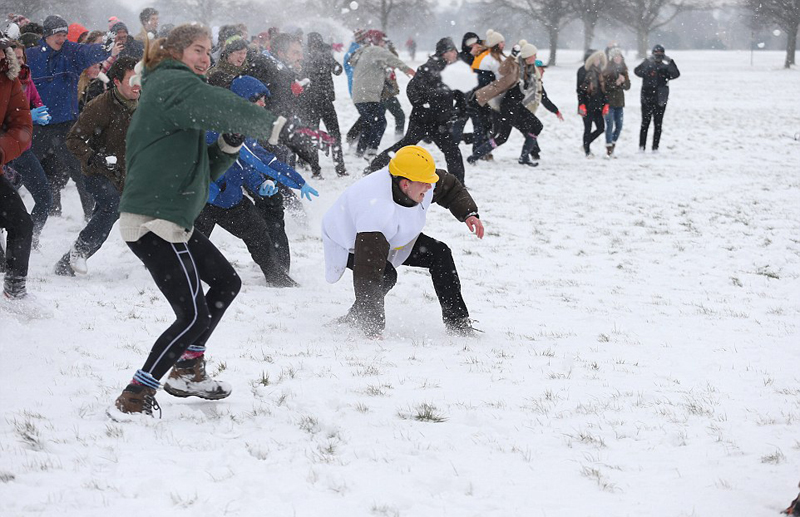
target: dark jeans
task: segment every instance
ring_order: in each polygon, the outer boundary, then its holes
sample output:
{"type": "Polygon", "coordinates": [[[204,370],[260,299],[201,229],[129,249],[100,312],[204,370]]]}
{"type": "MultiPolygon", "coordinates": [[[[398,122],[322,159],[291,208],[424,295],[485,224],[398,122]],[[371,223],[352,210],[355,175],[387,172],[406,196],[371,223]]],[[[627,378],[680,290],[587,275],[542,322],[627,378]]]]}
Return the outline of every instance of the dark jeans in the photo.
{"type": "Polygon", "coordinates": [[[395,135],[403,135],[405,131],[405,114],[397,97],[395,96],[383,101],[384,108],[391,114],[395,121],[395,135]]]}
{"type": "Polygon", "coordinates": [[[4,175],[0,174],[0,228],[4,228],[7,233],[6,249],[4,263],[6,274],[20,278],[27,277],[32,241],[33,224],[22,200],[18,193],[4,175]]]}
{"type": "Polygon", "coordinates": [[[370,102],[368,103],[359,103],[355,105],[359,113],[363,119],[363,125],[357,148],[358,154],[362,154],[368,149],[377,150],[384,132],[387,124],[384,105],[379,102],[370,102]]]}
{"type": "Polygon", "coordinates": [[[473,99],[467,105],[466,116],[459,118],[452,126],[453,141],[458,144],[462,139],[465,126],[468,120],[472,120],[473,133],[472,142],[473,148],[473,152],[479,147],[487,141],[488,126],[492,125],[486,121],[487,115],[483,113],[483,108],[473,99]]]}
{"type": "Polygon", "coordinates": [[[61,192],[71,177],[77,186],[85,218],[89,219],[92,213],[94,202],[91,196],[85,188],[84,181],[79,162],[66,147],[65,142],[66,136],[72,125],[72,121],[44,126],[37,126],[34,132],[32,150],[39,161],[48,179],[52,197],[51,215],[61,215],[61,192]]]}
{"type": "Polygon", "coordinates": [[[590,154],[590,144],[601,135],[602,135],[605,129],[604,120],[602,113],[602,110],[589,111],[583,119],[584,126],[583,145],[584,150],[587,156],[590,154]],[[592,131],[593,123],[596,127],[595,131],[592,131]]]}
{"type": "Polygon", "coordinates": [[[369,165],[368,170],[373,172],[387,166],[395,152],[404,146],[416,144],[427,137],[432,139],[439,149],[444,153],[448,172],[456,176],[464,184],[464,167],[461,152],[448,127],[437,122],[430,122],[419,120],[412,111],[409,123],[408,131],[405,136],[391,147],[380,153],[369,165]]]}
{"type": "Polygon", "coordinates": [[[608,113],[605,117],[606,131],[606,144],[616,143],[620,135],[623,126],[624,116],[624,107],[610,107],[608,113]]]}
{"type": "Polygon", "coordinates": [[[268,284],[284,284],[288,272],[278,260],[275,247],[271,239],[268,226],[251,201],[244,197],[239,204],[227,209],[208,204],[204,208],[195,222],[195,230],[201,232],[208,238],[217,224],[236,237],[244,242],[254,261],[261,269],[268,284]]]}
{"type": "Polygon", "coordinates": [[[142,369],[157,379],[162,378],[191,344],[204,346],[229,306],[240,290],[241,281],[231,265],[219,251],[202,233],[195,231],[188,243],[170,243],[150,232],[135,242],[127,242],[129,247],[145,265],[159,289],[167,299],[176,315],[176,320],[156,341],[142,369]],[[209,285],[208,292],[203,293],[201,281],[209,285]]]}
{"type": "MultiPolygon", "coordinates": [[[[88,258],[92,256],[99,250],[106,240],[119,216],[120,194],[112,182],[103,176],[93,175],[84,177],[85,185],[95,201],[95,207],[90,220],[80,233],[74,245],[77,251],[88,258]]],[[[64,257],[68,263],[69,252],[64,257]]]]}
{"type": "Polygon", "coordinates": [[[308,109],[308,122],[313,127],[318,128],[320,120],[324,123],[326,131],[335,141],[334,145],[331,150],[337,173],[342,174],[346,172],[344,162],[342,148],[341,134],[336,111],[332,101],[328,100],[323,100],[312,104],[308,109]]]}
{"type": "MultiPolygon", "coordinates": [[[[424,234],[420,234],[409,257],[402,265],[407,266],[424,268],[429,270],[434,288],[441,307],[443,321],[449,326],[469,317],[468,310],[461,294],[461,284],[452,255],[450,248],[444,243],[436,240],[424,234]]],[[[397,273],[393,265],[387,261],[384,271],[384,283],[383,288],[384,296],[393,288],[397,279],[397,273]]],[[[353,269],[354,265],[354,257],[351,253],[348,259],[348,268],[353,269]]],[[[359,306],[358,299],[353,307],[359,306]]]]}
{"type": "Polygon", "coordinates": [[[263,197],[251,192],[255,207],[258,213],[265,222],[268,234],[274,248],[275,256],[279,264],[284,271],[289,272],[291,264],[291,255],[288,237],[285,230],[285,201],[284,196],[293,196],[285,191],[286,187],[279,185],[280,190],[271,197],[263,197]]]}
{"type": "Polygon", "coordinates": [[[10,164],[19,174],[22,180],[22,184],[30,193],[35,203],[30,215],[33,223],[33,232],[35,237],[39,235],[48,217],[52,204],[52,195],[48,181],[44,171],[41,165],[31,149],[29,149],[20,156],[11,162],[10,164]]]}
{"type": "Polygon", "coordinates": [[[647,136],[651,119],[654,123],[652,150],[658,150],[661,136],[663,119],[665,113],[666,105],[660,107],[656,101],[651,102],[646,102],[642,104],[642,124],[640,134],[639,145],[640,149],[645,149],[647,140],[647,136]]]}

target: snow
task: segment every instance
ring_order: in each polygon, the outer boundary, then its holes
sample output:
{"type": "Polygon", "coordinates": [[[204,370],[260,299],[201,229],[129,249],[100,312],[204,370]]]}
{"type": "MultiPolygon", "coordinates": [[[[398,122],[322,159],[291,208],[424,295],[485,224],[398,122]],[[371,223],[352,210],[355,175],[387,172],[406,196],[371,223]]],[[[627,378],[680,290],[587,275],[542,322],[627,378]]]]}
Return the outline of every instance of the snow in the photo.
{"type": "MultiPolygon", "coordinates": [[[[319,227],[322,215],[345,187],[358,179],[363,163],[349,154],[350,178],[336,178],[331,161],[323,157],[325,181],[311,181],[321,196],[288,222],[297,290],[269,289],[242,244],[218,227],[212,238],[243,277],[244,287],[209,343],[209,371],[234,385],[231,398],[214,402],[159,396],[164,418],[124,424],[111,422],[104,412],[143,361],[155,337],[171,322],[172,313],[143,267],[114,231],[83,277],[59,278],[51,270],[84,225],[73,185],[64,192],[65,216],[48,221],[40,249],[32,254],[28,289],[47,315],[33,319],[13,313],[10,301],[0,302],[0,377],[0,515],[261,515],[496,516],[775,515],[794,497],[800,461],[796,426],[800,415],[798,328],[800,312],[800,141],[799,70],[782,70],[783,52],[758,52],[752,68],[746,52],[672,52],[683,76],[672,84],[660,154],[637,154],[640,79],[633,78],[617,160],[585,159],[579,149],[582,130],[573,86],[581,53],[565,51],[543,77],[550,97],[566,116],[563,124],[541,107],[543,164],[534,170],[515,163],[523,140],[517,133],[495,153],[495,163],[467,167],[467,182],[480,207],[488,235],[480,242],[445,210],[433,207],[424,232],[449,244],[454,253],[468,307],[484,333],[478,340],[446,336],[427,272],[400,267],[398,284],[386,299],[387,331],[384,340],[373,341],[324,325],[344,313],[353,299],[350,272],[335,286],[325,283],[319,227]]],[[[357,117],[342,76],[335,78],[341,126],[345,132],[357,117]]],[[[391,144],[393,121],[389,123],[383,145],[391,144]]],[[[601,155],[603,137],[592,146],[601,155]]]]}

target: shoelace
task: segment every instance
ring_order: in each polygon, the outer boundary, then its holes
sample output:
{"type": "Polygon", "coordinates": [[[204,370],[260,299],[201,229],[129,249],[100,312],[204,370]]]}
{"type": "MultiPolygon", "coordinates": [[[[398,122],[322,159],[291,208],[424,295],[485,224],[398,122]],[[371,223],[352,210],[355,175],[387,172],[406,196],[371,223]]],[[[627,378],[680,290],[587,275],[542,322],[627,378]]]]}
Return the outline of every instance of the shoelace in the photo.
{"type": "Polygon", "coordinates": [[[154,396],[146,395],[144,398],[144,411],[154,417],[153,412],[154,409],[159,411],[159,419],[163,418],[162,417],[162,412],[160,406],[154,396]]]}

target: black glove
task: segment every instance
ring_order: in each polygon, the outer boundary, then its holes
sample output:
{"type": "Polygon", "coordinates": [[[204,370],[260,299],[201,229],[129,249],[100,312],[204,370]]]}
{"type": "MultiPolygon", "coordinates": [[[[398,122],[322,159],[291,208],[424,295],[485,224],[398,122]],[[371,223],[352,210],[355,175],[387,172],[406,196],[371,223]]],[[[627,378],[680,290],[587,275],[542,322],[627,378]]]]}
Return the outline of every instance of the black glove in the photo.
{"type": "Polygon", "coordinates": [[[245,136],[241,134],[235,133],[226,133],[222,135],[223,141],[228,145],[232,147],[238,147],[244,144],[245,136]]]}
{"type": "Polygon", "coordinates": [[[108,156],[104,154],[100,153],[95,153],[89,160],[89,164],[93,166],[113,172],[117,171],[119,167],[116,156],[108,156]]]}

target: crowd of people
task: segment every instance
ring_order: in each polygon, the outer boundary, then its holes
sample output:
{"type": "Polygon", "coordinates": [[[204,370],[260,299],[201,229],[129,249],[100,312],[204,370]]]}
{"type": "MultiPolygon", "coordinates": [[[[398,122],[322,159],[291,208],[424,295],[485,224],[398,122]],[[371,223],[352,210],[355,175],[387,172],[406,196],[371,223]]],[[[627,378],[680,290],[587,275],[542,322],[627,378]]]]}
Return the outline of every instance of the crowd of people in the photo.
{"type": "MultiPolygon", "coordinates": [[[[354,154],[368,160],[363,177],[346,189],[324,217],[322,233],[328,282],[337,282],[347,268],[352,269],[355,303],[338,321],[378,339],[386,326],[383,299],[396,282],[399,265],[429,269],[447,331],[462,337],[476,334],[449,246],[422,233],[429,205],[441,204],[480,239],[485,234],[476,203],[465,186],[465,169],[460,144],[472,145],[466,161],[493,160],[492,151],[507,142],[513,128],[524,136],[519,165],[538,166],[543,125],[535,114],[540,104],[563,121],[561,112],[549,98],[542,82],[545,70],[534,44],[522,39],[507,50],[504,36],[495,30],[465,33],[459,48],[449,36],[439,39],[431,56],[416,70],[403,60],[385,34],[377,29],[357,30],[341,64],[333,53],[342,47],[326,41],[320,33],[271,29],[252,37],[244,24],[221,26],[216,37],[203,25],[160,26],[156,8],[142,10],[136,36],[125,22],[111,16],[106,31],[93,31],[53,14],[39,24],[14,14],[0,42],[0,113],[4,123],[0,138],[0,226],[6,230],[4,296],[11,300],[24,299],[30,250],[37,247],[48,218],[62,214],[61,194],[68,181],[76,183],[86,224],[53,268],[55,274],[67,277],[88,273],[88,260],[102,247],[117,222],[123,241],[143,264],[175,312],[175,320],[156,340],[147,359],[115,402],[113,415],[150,414],[157,408],[155,393],[161,387],[174,396],[219,399],[230,395],[230,386],[205,372],[206,343],[241,287],[241,278],[209,239],[217,224],[242,240],[270,287],[297,287],[290,274],[291,254],[284,223],[285,204],[319,196],[298,168],[308,170],[315,181],[323,180],[321,157],[330,157],[337,176],[347,176],[332,75],[345,74],[358,119],[344,137],[354,154]],[[441,76],[446,67],[460,60],[470,65],[478,84],[468,92],[449,86],[441,76]],[[407,118],[399,101],[398,71],[411,77],[405,93],[413,109],[407,118]],[[395,121],[395,143],[380,151],[389,111],[395,121]],[[437,167],[421,141],[435,144],[445,156],[446,168],[437,167]],[[34,201],[30,214],[16,189],[25,187],[34,201]],[[473,133],[463,131],[470,121],[473,133]]],[[[622,128],[625,93],[631,81],[620,49],[589,52],[578,74],[579,112],[585,123],[583,150],[590,157],[590,144],[605,131],[607,155],[611,157],[622,128]]],[[[650,119],[654,121],[653,151],[658,149],[670,81],[680,74],[659,45],[634,72],[643,78],[641,149],[645,146],[650,119]]],[[[411,39],[406,47],[414,53],[417,44],[411,39]]]]}

